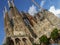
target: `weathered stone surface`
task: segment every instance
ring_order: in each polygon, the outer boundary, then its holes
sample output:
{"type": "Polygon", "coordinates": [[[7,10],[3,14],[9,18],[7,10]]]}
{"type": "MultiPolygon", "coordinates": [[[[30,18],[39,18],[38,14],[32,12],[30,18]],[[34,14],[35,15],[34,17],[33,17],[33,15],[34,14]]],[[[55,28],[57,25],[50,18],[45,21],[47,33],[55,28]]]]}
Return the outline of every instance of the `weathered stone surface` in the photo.
{"type": "MultiPolygon", "coordinates": [[[[54,28],[57,28],[60,29],[60,19],[56,17],[55,15],[48,11],[38,12],[37,14],[36,13],[34,17],[30,15],[28,13],[23,13],[23,12],[21,12],[19,13],[19,11],[16,9],[15,5],[14,7],[12,6],[8,12],[5,13],[5,17],[4,16],[5,32],[6,32],[6,38],[10,37],[13,41],[14,42],[14,45],[32,45],[32,42],[36,43],[36,44],[39,44],[39,39],[42,35],[46,35],[49,39],[50,35],[54,28]],[[29,38],[32,37],[33,39],[31,42],[29,38]],[[16,39],[17,37],[18,39],[16,39]],[[9,14],[8,14],[9,13],[9,14]],[[15,39],[16,39],[16,40],[15,39]]],[[[9,39],[11,41],[10,39],[9,39]]]]}

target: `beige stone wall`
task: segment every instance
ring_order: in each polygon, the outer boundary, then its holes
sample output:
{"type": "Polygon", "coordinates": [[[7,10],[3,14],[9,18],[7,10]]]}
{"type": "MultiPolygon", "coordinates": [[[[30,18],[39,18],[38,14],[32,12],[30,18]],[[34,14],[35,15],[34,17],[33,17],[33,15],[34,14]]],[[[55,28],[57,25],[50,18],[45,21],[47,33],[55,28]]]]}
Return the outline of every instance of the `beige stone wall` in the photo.
{"type": "Polygon", "coordinates": [[[46,12],[46,17],[50,20],[52,24],[56,26],[56,28],[60,29],[59,26],[60,28],[60,18],[59,18],[53,14],[54,13],[48,12],[46,10],[45,14],[46,12]]]}
{"type": "MultiPolygon", "coordinates": [[[[46,11],[42,13],[39,12],[39,17],[37,14],[36,19],[37,20],[33,19],[35,18],[33,17],[28,14],[26,15],[27,17],[26,17],[30,22],[29,26],[30,26],[32,30],[37,36],[35,39],[32,35],[32,34],[27,26],[26,26],[22,17],[18,10],[15,8],[14,8],[10,10],[10,15],[11,15],[10,19],[13,19],[14,27],[11,27],[9,20],[6,19],[9,17],[5,17],[5,25],[6,37],[11,37],[14,43],[14,45],[20,45],[18,44],[22,45],[26,44],[27,45],[32,45],[31,40],[30,42],[29,37],[31,37],[35,40],[33,42],[37,43],[38,45],[39,41],[39,39],[42,35],[46,35],[49,39],[51,32],[52,32],[54,28],[56,28],[60,29],[60,19],[55,16],[55,15],[50,12],[46,11]],[[15,38],[16,39],[17,37],[20,41],[16,44],[15,38]],[[21,39],[25,38],[26,40],[25,42],[21,39]],[[44,15],[44,19],[42,20],[39,19],[43,18],[42,15],[43,17],[44,15]],[[43,13],[44,13],[44,14],[43,15],[43,13]],[[30,16],[28,16],[28,15],[29,15],[30,16]],[[36,21],[37,21],[37,22],[36,23],[36,21]],[[7,31],[7,29],[8,29],[8,30],[7,31]],[[27,37],[25,37],[25,36],[26,36],[27,37]]],[[[6,16],[6,15],[5,14],[5,16],[6,16]]]]}
{"type": "Polygon", "coordinates": [[[12,41],[7,43],[6,41],[7,44],[11,43],[15,45],[32,45],[32,44],[29,39],[28,37],[7,37],[6,40],[12,41]]]}

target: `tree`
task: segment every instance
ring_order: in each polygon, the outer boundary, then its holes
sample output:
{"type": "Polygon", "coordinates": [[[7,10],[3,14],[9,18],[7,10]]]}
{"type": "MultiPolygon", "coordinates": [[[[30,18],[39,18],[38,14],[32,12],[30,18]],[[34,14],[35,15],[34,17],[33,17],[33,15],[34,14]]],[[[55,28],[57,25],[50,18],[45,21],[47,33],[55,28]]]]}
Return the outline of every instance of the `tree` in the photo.
{"type": "Polygon", "coordinates": [[[58,38],[58,29],[56,27],[51,33],[50,37],[54,40],[58,38]]]}
{"type": "Polygon", "coordinates": [[[46,43],[48,43],[48,39],[47,36],[43,35],[40,39],[39,37],[40,41],[40,43],[48,44],[46,43]]]}

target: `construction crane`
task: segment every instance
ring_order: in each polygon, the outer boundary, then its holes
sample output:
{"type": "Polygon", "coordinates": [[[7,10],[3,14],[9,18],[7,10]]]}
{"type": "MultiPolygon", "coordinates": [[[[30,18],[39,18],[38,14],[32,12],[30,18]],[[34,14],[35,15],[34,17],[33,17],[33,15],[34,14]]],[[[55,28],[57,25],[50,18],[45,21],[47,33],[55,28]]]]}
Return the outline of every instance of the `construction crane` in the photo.
{"type": "MultiPolygon", "coordinates": [[[[33,0],[31,1],[39,8],[42,13],[44,9],[36,2],[33,0]]],[[[41,20],[44,18],[44,13],[43,15],[40,15],[40,19],[41,17],[40,21],[41,20]]]]}
{"type": "MultiPolygon", "coordinates": [[[[42,12],[47,9],[42,8],[38,3],[33,0],[32,1],[37,7],[41,9],[41,13],[42,12]]],[[[49,17],[46,17],[47,19],[51,24],[52,25],[53,25],[52,22],[47,18],[49,17]]],[[[43,15],[46,15],[44,11],[43,15]]]]}
{"type": "Polygon", "coordinates": [[[33,0],[32,1],[37,7],[41,9],[42,12],[44,10],[38,3],[33,0]]]}

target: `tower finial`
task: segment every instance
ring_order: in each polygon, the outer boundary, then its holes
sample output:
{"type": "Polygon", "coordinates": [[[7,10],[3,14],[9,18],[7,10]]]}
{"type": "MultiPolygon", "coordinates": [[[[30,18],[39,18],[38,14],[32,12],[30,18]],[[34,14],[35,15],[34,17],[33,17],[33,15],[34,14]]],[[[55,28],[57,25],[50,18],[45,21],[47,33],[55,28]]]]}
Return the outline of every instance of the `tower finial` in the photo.
{"type": "Polygon", "coordinates": [[[5,5],[4,10],[6,14],[7,10],[6,6],[5,5]]]}
{"type": "Polygon", "coordinates": [[[8,4],[9,8],[11,3],[10,2],[10,1],[11,0],[8,0],[8,4]]]}
{"type": "Polygon", "coordinates": [[[14,0],[11,1],[13,8],[14,6],[14,0]]]}
{"type": "Polygon", "coordinates": [[[3,16],[5,19],[5,11],[3,9],[3,16]]]}
{"type": "Polygon", "coordinates": [[[5,13],[7,13],[7,9],[5,5],[3,12],[3,15],[5,19],[5,13]]]}
{"type": "Polygon", "coordinates": [[[8,6],[11,7],[9,8],[14,7],[14,0],[8,0],[8,6]]]}

